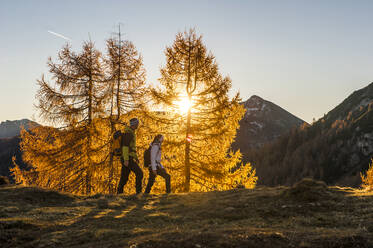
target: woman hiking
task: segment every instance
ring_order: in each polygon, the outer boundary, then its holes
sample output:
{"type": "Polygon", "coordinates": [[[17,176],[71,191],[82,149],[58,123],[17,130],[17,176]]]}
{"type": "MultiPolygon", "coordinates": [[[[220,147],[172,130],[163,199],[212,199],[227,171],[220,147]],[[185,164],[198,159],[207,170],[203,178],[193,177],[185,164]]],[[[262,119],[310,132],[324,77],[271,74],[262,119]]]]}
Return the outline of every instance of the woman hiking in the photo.
{"type": "Polygon", "coordinates": [[[171,192],[170,183],[170,176],[166,171],[162,164],[161,163],[161,146],[164,139],[162,135],[158,134],[154,139],[149,148],[150,150],[150,164],[144,166],[148,166],[149,174],[149,178],[148,183],[146,187],[145,194],[149,194],[154,183],[156,176],[159,175],[165,179],[166,187],[166,193],[170,193],[171,192]]]}

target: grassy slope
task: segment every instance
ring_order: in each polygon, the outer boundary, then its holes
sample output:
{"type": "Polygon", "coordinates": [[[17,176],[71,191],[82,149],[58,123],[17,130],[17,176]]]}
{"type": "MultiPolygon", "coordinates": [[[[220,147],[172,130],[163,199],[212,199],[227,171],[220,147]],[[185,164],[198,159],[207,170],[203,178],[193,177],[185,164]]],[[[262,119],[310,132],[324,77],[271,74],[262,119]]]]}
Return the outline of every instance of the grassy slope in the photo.
{"type": "Polygon", "coordinates": [[[328,188],[323,183],[306,180],[291,188],[284,187],[270,188],[261,187],[253,190],[242,189],[220,192],[156,195],[138,198],[129,196],[108,196],[98,195],[91,197],[80,197],[37,188],[16,186],[0,186],[0,247],[158,247],[289,247],[373,247],[373,195],[349,188],[328,188]]]}

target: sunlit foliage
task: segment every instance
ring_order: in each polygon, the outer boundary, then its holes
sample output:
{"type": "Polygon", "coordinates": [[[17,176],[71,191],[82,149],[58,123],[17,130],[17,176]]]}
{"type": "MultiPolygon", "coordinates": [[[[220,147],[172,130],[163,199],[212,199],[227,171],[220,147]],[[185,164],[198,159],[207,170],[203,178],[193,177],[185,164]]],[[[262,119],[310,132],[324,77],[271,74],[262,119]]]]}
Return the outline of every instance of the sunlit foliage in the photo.
{"type": "Polygon", "coordinates": [[[38,81],[39,87],[37,98],[39,102],[37,106],[45,122],[60,126],[59,128],[43,127],[34,128],[32,132],[22,132],[22,138],[21,147],[23,151],[23,160],[33,167],[28,171],[22,171],[15,167],[14,172],[17,181],[79,194],[91,194],[100,192],[113,193],[119,180],[121,166],[118,158],[113,158],[111,151],[112,135],[115,130],[122,129],[134,110],[140,108],[144,93],[145,73],[141,59],[132,43],[127,41],[108,39],[107,44],[107,56],[103,56],[94,46],[92,42],[84,43],[82,52],[78,54],[71,51],[70,47],[66,46],[59,52],[58,63],[48,60],[49,70],[52,80],[48,82],[44,76],[38,81]]]}
{"type": "Polygon", "coordinates": [[[366,175],[361,174],[362,183],[362,187],[365,189],[369,190],[373,190],[373,158],[369,167],[370,168],[366,171],[366,175]]]}
{"type": "Polygon", "coordinates": [[[207,51],[201,36],[197,36],[194,30],[182,33],[178,33],[172,46],[165,49],[166,64],[161,70],[160,87],[152,89],[152,95],[155,102],[166,111],[161,115],[154,116],[158,132],[166,134],[165,150],[166,158],[165,165],[178,180],[173,182],[175,189],[182,191],[199,191],[228,189],[242,185],[253,188],[256,182],[255,171],[252,171],[250,164],[242,165],[240,151],[234,153],[230,150],[230,146],[236,134],[236,130],[239,126],[238,122],[242,117],[245,111],[239,103],[239,95],[234,96],[232,100],[228,98],[228,92],[231,87],[231,81],[228,77],[224,77],[219,73],[217,64],[213,55],[207,51]],[[185,111],[180,111],[180,103],[184,99],[188,99],[189,108],[185,111]]]}
{"type": "MultiPolygon", "coordinates": [[[[137,143],[140,166],[143,165],[143,153],[157,133],[165,134],[165,142],[163,146],[163,163],[171,175],[172,188],[174,192],[220,190],[242,187],[253,188],[256,182],[255,170],[248,164],[241,164],[241,152],[230,152],[230,145],[235,137],[239,122],[245,110],[239,103],[239,95],[230,100],[227,93],[231,87],[230,79],[219,74],[215,60],[202,43],[201,37],[197,37],[193,30],[188,33],[178,34],[174,45],[166,50],[167,64],[161,71],[161,89],[151,89],[153,102],[166,108],[162,111],[149,110],[149,89],[145,84],[145,71],[141,58],[132,42],[122,41],[120,31],[118,37],[107,40],[107,52],[103,55],[94,46],[92,42],[84,43],[82,52],[74,53],[68,45],[59,52],[58,63],[48,59],[49,81],[43,76],[38,82],[37,107],[43,120],[52,126],[39,126],[29,132],[25,131],[21,132],[23,159],[31,167],[24,171],[15,166],[13,170],[17,183],[40,186],[78,194],[115,193],[119,180],[121,167],[120,158],[112,156],[112,137],[116,130],[123,130],[129,119],[136,117],[140,119],[140,127],[137,132],[137,143]],[[185,96],[191,104],[183,113],[177,104],[185,96]],[[192,141],[186,142],[186,136],[192,141]]],[[[156,193],[164,192],[164,181],[158,178],[151,192],[156,193]]],[[[128,183],[124,190],[126,194],[134,193],[134,175],[131,175],[128,183]]],[[[145,177],[143,182],[144,186],[148,178],[147,168],[143,168],[145,177]]]]}
{"type": "Polygon", "coordinates": [[[90,194],[94,183],[92,180],[97,169],[103,165],[104,161],[101,150],[106,145],[102,142],[98,142],[97,138],[101,136],[100,131],[96,126],[97,118],[104,114],[105,88],[105,79],[103,68],[102,54],[94,47],[93,42],[85,42],[79,54],[73,52],[69,46],[65,46],[58,55],[58,62],[54,62],[49,58],[48,65],[53,84],[43,77],[38,81],[39,87],[37,95],[38,103],[37,107],[40,111],[40,115],[45,121],[53,124],[62,125],[59,131],[50,128],[42,127],[35,130],[34,135],[23,131],[21,146],[24,152],[24,161],[33,165],[37,173],[37,185],[61,189],[76,193],[90,194]]]}

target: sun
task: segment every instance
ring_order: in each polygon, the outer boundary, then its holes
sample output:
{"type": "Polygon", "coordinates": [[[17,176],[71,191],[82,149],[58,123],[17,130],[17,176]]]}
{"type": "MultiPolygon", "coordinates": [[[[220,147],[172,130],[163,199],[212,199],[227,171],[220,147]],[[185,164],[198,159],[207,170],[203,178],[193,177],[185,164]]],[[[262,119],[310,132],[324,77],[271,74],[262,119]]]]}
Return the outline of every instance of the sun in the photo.
{"type": "Polygon", "coordinates": [[[189,99],[188,97],[184,96],[182,97],[180,97],[179,100],[175,101],[174,103],[177,107],[180,113],[182,114],[186,114],[190,108],[192,108],[193,103],[189,99]]]}

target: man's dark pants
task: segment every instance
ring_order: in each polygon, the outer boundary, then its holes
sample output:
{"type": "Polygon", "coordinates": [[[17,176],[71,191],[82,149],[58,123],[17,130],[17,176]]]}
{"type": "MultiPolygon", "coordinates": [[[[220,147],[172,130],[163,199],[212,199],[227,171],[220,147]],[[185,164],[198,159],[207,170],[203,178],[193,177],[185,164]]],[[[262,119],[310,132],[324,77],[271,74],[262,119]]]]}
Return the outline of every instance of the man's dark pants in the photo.
{"type": "Polygon", "coordinates": [[[136,177],[136,192],[137,194],[141,193],[142,187],[143,172],[136,162],[134,161],[132,157],[129,157],[129,160],[128,167],[124,165],[124,160],[121,156],[121,165],[122,163],[121,175],[117,191],[118,194],[123,193],[123,189],[127,182],[131,171],[135,173],[136,177]]]}
{"type": "MultiPolygon", "coordinates": [[[[156,169],[157,174],[164,178],[166,183],[166,192],[169,193],[171,192],[170,183],[170,176],[166,171],[165,169],[158,166],[157,167],[157,171],[156,169]]],[[[150,193],[152,187],[155,181],[156,175],[155,176],[152,172],[152,168],[150,166],[149,169],[149,180],[146,188],[145,193],[150,193]]]]}

